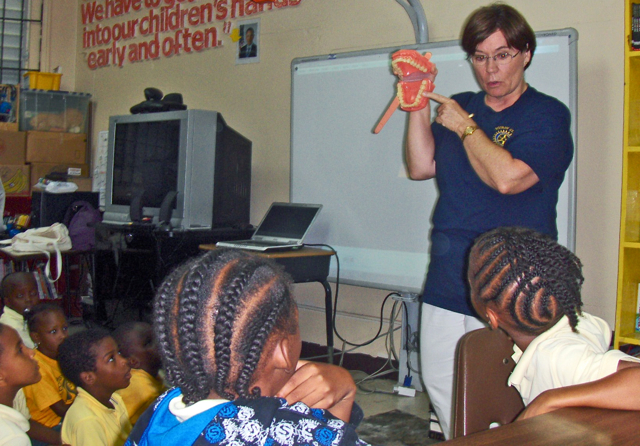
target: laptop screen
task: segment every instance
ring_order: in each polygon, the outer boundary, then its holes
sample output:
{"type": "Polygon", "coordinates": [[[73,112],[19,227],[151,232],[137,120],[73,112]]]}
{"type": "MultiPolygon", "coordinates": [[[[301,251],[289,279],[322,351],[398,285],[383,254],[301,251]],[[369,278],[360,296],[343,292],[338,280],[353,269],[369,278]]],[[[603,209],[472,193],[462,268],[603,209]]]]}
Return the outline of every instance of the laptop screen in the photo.
{"type": "Polygon", "coordinates": [[[311,206],[273,203],[269,210],[253,236],[278,237],[292,239],[302,239],[319,211],[320,206],[311,206]]]}

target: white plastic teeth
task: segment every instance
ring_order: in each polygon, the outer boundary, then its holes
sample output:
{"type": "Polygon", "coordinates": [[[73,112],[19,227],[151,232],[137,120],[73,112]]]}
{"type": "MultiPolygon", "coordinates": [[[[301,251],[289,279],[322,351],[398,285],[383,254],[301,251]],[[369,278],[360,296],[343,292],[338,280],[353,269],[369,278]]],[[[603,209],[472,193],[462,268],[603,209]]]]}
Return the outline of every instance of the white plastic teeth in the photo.
{"type": "Polygon", "coordinates": [[[394,60],[393,59],[393,64],[398,64],[396,63],[402,62],[406,63],[416,68],[422,72],[427,73],[427,67],[424,66],[420,64],[412,58],[405,57],[401,57],[394,60]]]}
{"type": "Polygon", "coordinates": [[[421,83],[418,93],[413,103],[406,103],[404,99],[404,94],[402,88],[401,83],[397,83],[397,96],[399,100],[401,107],[405,108],[409,108],[418,106],[422,100],[422,96],[427,86],[427,81],[425,78],[421,83]]]}

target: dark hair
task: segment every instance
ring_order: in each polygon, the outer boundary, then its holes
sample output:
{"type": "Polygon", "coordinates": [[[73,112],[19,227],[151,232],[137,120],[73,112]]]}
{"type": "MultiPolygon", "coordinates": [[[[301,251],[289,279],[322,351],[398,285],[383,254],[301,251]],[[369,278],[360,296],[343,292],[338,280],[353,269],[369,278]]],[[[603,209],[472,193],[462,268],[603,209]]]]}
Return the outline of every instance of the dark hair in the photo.
{"type": "Polygon", "coordinates": [[[95,372],[97,369],[96,365],[95,346],[102,340],[110,336],[107,330],[100,328],[91,329],[80,331],[69,336],[60,344],[57,358],[62,374],[76,386],[84,386],[80,377],[82,372],[95,372]]]}
{"type": "Polygon", "coordinates": [[[118,326],[111,334],[114,339],[118,345],[121,355],[128,359],[131,353],[131,346],[132,340],[130,335],[136,330],[138,326],[152,327],[145,322],[137,321],[128,321],[118,326]]]}
{"type": "Polygon", "coordinates": [[[52,303],[39,303],[32,307],[30,311],[26,313],[26,319],[29,331],[32,332],[36,331],[38,323],[39,323],[43,315],[47,314],[47,313],[56,311],[62,313],[64,316],[64,312],[60,306],[52,303]]]}
{"type": "Polygon", "coordinates": [[[514,8],[508,5],[499,3],[495,3],[490,5],[480,8],[473,12],[467,20],[462,33],[461,45],[465,52],[470,56],[475,53],[477,46],[498,30],[502,32],[509,46],[522,52],[530,51],[531,59],[524,69],[529,67],[536,48],[536,39],[535,34],[525,18],[514,8]]]}
{"type": "Polygon", "coordinates": [[[478,294],[474,298],[486,303],[493,300],[499,308],[507,311],[520,329],[531,334],[539,334],[547,330],[564,315],[568,316],[571,327],[575,331],[582,305],[581,288],[583,282],[582,265],[578,257],[551,238],[531,229],[516,227],[505,227],[492,230],[480,236],[472,246],[469,267],[469,278],[472,290],[478,294]]]}
{"type": "Polygon", "coordinates": [[[30,277],[35,283],[35,278],[31,272],[26,272],[20,271],[5,275],[0,283],[0,292],[2,299],[3,304],[6,304],[5,300],[7,295],[11,293],[17,283],[24,280],[30,277]]]}
{"type": "Polygon", "coordinates": [[[261,355],[270,334],[278,330],[295,333],[297,329],[294,317],[296,306],[290,290],[290,279],[278,265],[266,259],[235,250],[215,250],[194,258],[174,271],[162,284],[154,299],[154,327],[168,381],[182,390],[185,403],[190,404],[206,398],[212,390],[222,397],[232,400],[237,397],[256,398],[260,395],[260,388],[250,388],[261,355]]]}
{"type": "MultiPolygon", "coordinates": [[[[0,337],[4,331],[6,327],[9,327],[6,324],[2,323],[0,323],[0,337]]],[[[4,352],[4,345],[0,344],[0,358],[4,352]]]]}

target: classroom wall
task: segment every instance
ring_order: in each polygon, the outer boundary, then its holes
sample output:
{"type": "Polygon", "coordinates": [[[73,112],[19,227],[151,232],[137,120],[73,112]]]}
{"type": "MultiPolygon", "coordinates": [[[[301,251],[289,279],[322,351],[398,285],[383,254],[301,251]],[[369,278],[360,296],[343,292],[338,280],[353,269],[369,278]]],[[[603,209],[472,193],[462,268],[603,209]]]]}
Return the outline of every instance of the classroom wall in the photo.
{"type": "MultiPolygon", "coordinates": [[[[87,66],[88,51],[82,47],[81,5],[90,2],[82,0],[56,0],[60,5],[51,24],[51,38],[47,62],[50,67],[64,66],[63,86],[92,94],[94,103],[93,143],[99,130],[107,130],[108,116],[128,113],[129,107],[143,100],[144,87],[157,87],[166,93],[181,92],[189,108],[213,109],[221,112],[228,123],[253,141],[253,171],[251,222],[257,223],[272,201],[289,199],[290,61],[297,57],[410,44],[416,42],[408,16],[395,0],[293,0],[298,4],[228,21],[236,28],[238,20],[260,18],[260,63],[236,65],[235,44],[223,31],[222,22],[216,22],[222,46],[200,52],[91,70],[87,66]],[[75,62],[69,63],[68,54],[76,54],[75,62]]],[[[536,31],[572,27],[579,31],[578,61],[578,143],[577,253],[583,261],[586,280],[584,287],[585,310],[605,318],[613,326],[615,312],[622,147],[623,75],[623,2],[618,0],[540,0],[536,1],[512,0],[507,2],[522,12],[536,31]]],[[[351,341],[361,342],[376,332],[380,303],[388,291],[341,285],[338,309],[338,330],[351,341]]],[[[429,23],[430,41],[458,39],[463,21],[473,9],[489,2],[479,0],[421,0],[429,23]]],[[[323,291],[319,284],[297,285],[303,339],[324,344],[323,291]]],[[[386,357],[385,344],[378,342],[360,351],[386,357]]],[[[194,0],[190,5],[200,4],[205,0],[194,0]]],[[[289,2],[279,0],[280,6],[289,2]]]]}

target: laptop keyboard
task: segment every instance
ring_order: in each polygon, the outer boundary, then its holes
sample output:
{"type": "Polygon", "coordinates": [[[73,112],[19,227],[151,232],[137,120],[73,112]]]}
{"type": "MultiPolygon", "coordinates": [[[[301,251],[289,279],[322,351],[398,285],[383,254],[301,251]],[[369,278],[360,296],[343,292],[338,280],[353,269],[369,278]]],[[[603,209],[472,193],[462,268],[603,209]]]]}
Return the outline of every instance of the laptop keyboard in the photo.
{"type": "Polygon", "coordinates": [[[263,246],[267,247],[272,246],[279,246],[284,245],[289,243],[278,242],[260,241],[248,241],[246,242],[238,243],[236,244],[242,245],[263,246]]]}

